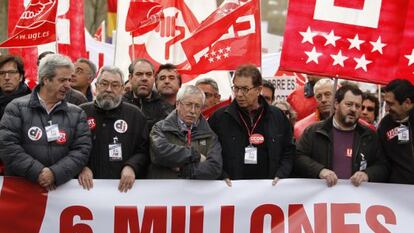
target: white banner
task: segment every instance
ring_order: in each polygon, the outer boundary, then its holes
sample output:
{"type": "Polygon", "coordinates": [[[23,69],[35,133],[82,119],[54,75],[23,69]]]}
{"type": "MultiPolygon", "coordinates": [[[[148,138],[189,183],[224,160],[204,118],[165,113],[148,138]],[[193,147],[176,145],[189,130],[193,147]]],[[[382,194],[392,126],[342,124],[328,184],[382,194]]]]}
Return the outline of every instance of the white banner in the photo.
{"type": "Polygon", "coordinates": [[[272,186],[269,180],[233,181],[233,186],[229,187],[222,181],[156,180],[137,180],[132,190],[127,193],[121,193],[117,190],[118,180],[95,180],[93,189],[89,191],[83,190],[75,180],[68,183],[49,193],[38,195],[35,186],[15,179],[5,178],[0,177],[1,194],[0,199],[0,232],[8,232],[4,229],[13,229],[13,233],[28,232],[55,233],[107,233],[139,233],[245,233],[280,232],[299,233],[303,232],[328,233],[391,232],[411,232],[414,213],[414,200],[412,196],[414,185],[402,185],[365,183],[359,187],[354,187],[348,180],[342,180],[334,187],[328,188],[323,180],[301,179],[281,179],[276,186],[272,186]],[[37,224],[35,218],[26,216],[30,212],[36,212],[39,208],[44,210],[44,217],[37,224]],[[40,230],[23,230],[25,224],[32,225],[30,229],[40,228],[40,230]],[[15,216],[19,208],[23,209],[20,215],[15,216]],[[35,203],[45,203],[44,208],[35,203]],[[39,197],[48,201],[37,201],[39,197]],[[28,202],[26,208],[24,199],[28,202]]]}

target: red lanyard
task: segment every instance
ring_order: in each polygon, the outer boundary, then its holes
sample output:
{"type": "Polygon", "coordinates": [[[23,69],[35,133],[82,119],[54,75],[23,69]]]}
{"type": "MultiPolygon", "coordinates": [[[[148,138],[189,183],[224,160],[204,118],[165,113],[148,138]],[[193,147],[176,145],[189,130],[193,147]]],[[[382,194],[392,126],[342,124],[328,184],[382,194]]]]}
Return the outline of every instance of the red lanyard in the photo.
{"type": "Polygon", "coordinates": [[[187,145],[190,146],[191,146],[191,135],[192,137],[191,133],[191,129],[188,129],[187,132],[187,145]]]}
{"type": "Polygon", "coordinates": [[[258,123],[262,117],[264,110],[264,108],[263,108],[259,116],[253,126],[251,130],[249,130],[249,128],[241,113],[239,112],[241,111],[238,112],[241,119],[245,126],[248,133],[249,138],[250,137],[254,131],[258,123]]]}

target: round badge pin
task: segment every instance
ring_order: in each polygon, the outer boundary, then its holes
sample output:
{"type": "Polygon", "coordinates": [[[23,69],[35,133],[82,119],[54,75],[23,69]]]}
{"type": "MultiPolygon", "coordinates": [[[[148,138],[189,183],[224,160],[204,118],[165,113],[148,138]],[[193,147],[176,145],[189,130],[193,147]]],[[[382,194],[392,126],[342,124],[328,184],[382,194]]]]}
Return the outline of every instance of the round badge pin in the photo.
{"type": "Polygon", "coordinates": [[[41,129],[38,127],[34,126],[30,128],[29,127],[28,133],[28,137],[33,141],[37,141],[41,138],[43,133],[41,129]]]}
{"type": "Polygon", "coordinates": [[[114,127],[115,131],[119,133],[125,133],[127,131],[128,127],[128,125],[126,121],[121,119],[116,121],[115,120],[114,127]]]}
{"type": "Polygon", "coordinates": [[[257,145],[259,145],[263,143],[264,141],[264,136],[260,134],[259,134],[255,133],[257,134],[252,134],[249,138],[249,140],[250,144],[257,145]]]}

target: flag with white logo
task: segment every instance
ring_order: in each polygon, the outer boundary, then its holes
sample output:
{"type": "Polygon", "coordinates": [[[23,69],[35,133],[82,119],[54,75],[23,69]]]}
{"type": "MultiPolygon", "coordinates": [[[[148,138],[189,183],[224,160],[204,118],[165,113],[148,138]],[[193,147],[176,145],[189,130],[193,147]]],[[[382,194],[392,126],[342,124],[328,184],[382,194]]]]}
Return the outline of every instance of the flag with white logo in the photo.
{"type": "Polygon", "coordinates": [[[397,77],[414,80],[414,45],[408,42],[413,40],[414,26],[412,19],[414,9],[412,0],[364,0],[356,1],[334,0],[293,0],[289,2],[287,25],[284,39],[281,62],[281,69],[341,78],[374,83],[384,84],[397,77]]]}

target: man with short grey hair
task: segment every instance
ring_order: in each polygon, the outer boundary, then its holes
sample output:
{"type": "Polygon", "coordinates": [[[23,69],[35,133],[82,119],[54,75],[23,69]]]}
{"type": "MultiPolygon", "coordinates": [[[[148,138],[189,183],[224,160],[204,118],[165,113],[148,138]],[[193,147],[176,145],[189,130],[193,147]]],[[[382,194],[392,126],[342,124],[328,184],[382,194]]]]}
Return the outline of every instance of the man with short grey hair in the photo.
{"type": "Polygon", "coordinates": [[[317,104],[317,109],[316,107],[315,112],[299,121],[295,123],[294,130],[294,136],[297,141],[302,134],[305,129],[312,124],[326,119],[330,117],[332,113],[334,100],[334,80],[327,78],[323,78],[316,82],[314,86],[314,96],[316,100],[317,104]]]}
{"type": "Polygon", "coordinates": [[[71,75],[74,69],[70,58],[61,55],[56,54],[45,57],[40,63],[38,75],[39,84],[31,94],[14,100],[6,107],[4,115],[0,123],[0,155],[5,164],[5,175],[20,176],[37,183],[46,189],[51,190],[75,177],[87,163],[91,146],[90,133],[87,123],[85,114],[80,108],[65,101],[65,96],[70,87],[71,75]]]}
{"type": "Polygon", "coordinates": [[[98,179],[120,179],[118,189],[122,192],[126,192],[131,189],[136,178],[144,178],[149,160],[148,151],[148,132],[146,120],[144,116],[136,106],[122,101],[123,89],[124,88],[123,75],[120,69],[116,67],[104,66],[99,72],[96,84],[96,89],[97,95],[95,101],[81,105],[87,114],[89,127],[92,133],[92,141],[93,145],[89,162],[87,166],[83,168],[78,180],[81,185],[86,189],[91,189],[93,186],[93,178],[98,179]]]}
{"type": "Polygon", "coordinates": [[[219,103],[220,101],[221,95],[220,97],[218,85],[216,81],[210,78],[206,78],[204,79],[198,80],[195,85],[203,91],[205,95],[206,100],[204,105],[203,110],[207,109],[219,103]]]}
{"type": "Polygon", "coordinates": [[[149,178],[164,179],[175,179],[179,178],[190,179],[217,179],[221,175],[222,169],[221,147],[218,141],[217,137],[201,114],[201,110],[205,101],[204,93],[198,88],[191,85],[181,87],[177,94],[176,108],[166,119],[162,120],[155,124],[150,134],[150,154],[152,163],[149,172],[149,178]]]}
{"type": "Polygon", "coordinates": [[[74,63],[75,67],[75,71],[72,76],[71,85],[71,87],[83,93],[89,102],[93,100],[93,94],[91,88],[91,84],[95,77],[97,70],[97,69],[94,63],[93,63],[89,60],[85,58],[80,58],[74,63]]]}

